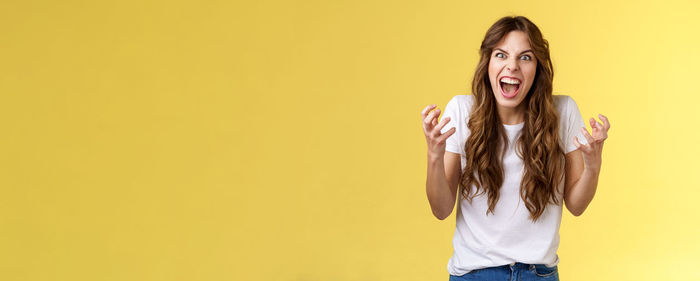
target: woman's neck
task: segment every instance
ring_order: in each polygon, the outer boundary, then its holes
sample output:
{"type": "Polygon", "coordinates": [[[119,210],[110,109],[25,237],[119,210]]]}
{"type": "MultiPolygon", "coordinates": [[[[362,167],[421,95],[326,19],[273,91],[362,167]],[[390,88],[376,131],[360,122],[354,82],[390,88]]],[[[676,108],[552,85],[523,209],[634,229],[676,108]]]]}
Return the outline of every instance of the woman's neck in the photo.
{"type": "Polygon", "coordinates": [[[519,124],[524,122],[524,110],[522,104],[515,108],[508,108],[497,106],[497,110],[502,124],[510,125],[514,125],[519,124]]]}

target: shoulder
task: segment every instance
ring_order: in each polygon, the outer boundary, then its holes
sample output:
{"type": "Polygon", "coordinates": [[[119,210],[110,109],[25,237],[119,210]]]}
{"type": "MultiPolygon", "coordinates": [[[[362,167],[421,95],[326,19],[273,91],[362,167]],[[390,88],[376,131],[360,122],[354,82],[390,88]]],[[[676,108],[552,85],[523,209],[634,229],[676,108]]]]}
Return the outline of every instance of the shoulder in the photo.
{"type": "Polygon", "coordinates": [[[578,111],[578,107],[574,99],[571,97],[567,95],[553,95],[554,104],[557,109],[558,113],[559,111],[560,116],[562,115],[566,116],[575,111],[578,111]]]}
{"type": "Polygon", "coordinates": [[[472,105],[474,101],[474,99],[473,95],[456,95],[448,102],[447,106],[452,107],[456,110],[458,110],[462,112],[466,112],[470,110],[472,105]]]}
{"type": "Polygon", "coordinates": [[[574,100],[569,96],[567,95],[553,95],[553,101],[555,106],[559,109],[565,109],[569,107],[570,106],[570,102],[574,100]]]}

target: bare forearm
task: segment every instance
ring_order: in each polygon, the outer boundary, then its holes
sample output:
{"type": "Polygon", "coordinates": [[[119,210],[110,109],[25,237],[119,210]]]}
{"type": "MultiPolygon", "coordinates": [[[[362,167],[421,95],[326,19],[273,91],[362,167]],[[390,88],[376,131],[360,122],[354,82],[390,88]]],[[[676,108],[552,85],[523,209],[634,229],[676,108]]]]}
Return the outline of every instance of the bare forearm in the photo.
{"type": "Polygon", "coordinates": [[[585,210],[592,200],[595,194],[597,187],[600,169],[592,169],[584,168],[583,172],[579,180],[575,183],[567,197],[568,197],[566,204],[568,209],[576,216],[581,215],[585,210]]]}
{"type": "Polygon", "coordinates": [[[454,207],[455,197],[450,190],[445,173],[445,167],[443,159],[429,156],[428,159],[428,165],[426,184],[426,193],[433,213],[437,218],[442,220],[448,216],[454,207]]]}

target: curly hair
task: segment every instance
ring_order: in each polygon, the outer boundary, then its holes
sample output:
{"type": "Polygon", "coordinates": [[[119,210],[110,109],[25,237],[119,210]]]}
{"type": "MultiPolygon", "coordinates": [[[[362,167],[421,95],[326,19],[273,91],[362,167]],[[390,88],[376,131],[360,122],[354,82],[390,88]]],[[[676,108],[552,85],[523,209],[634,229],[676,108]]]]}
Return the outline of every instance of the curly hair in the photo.
{"type": "Polygon", "coordinates": [[[493,213],[499,198],[499,190],[504,181],[504,172],[502,161],[509,141],[496,110],[496,100],[489,80],[488,69],[491,53],[499,41],[511,31],[522,31],[528,36],[530,44],[537,60],[537,67],[533,85],[522,102],[526,107],[522,132],[515,145],[517,155],[523,159],[524,171],[520,186],[520,195],[530,213],[530,218],[534,223],[542,215],[550,199],[556,204],[560,203],[555,193],[564,176],[564,152],[559,142],[558,131],[559,117],[552,97],[553,67],[550,57],[548,41],[544,39],[538,27],[524,16],[502,17],[488,29],[480,47],[480,59],[473,78],[472,89],[475,101],[468,122],[468,127],[471,132],[465,144],[466,166],[460,178],[461,191],[462,196],[471,202],[473,197],[488,191],[488,209],[485,214],[493,213]],[[477,187],[473,195],[469,188],[473,183],[477,187]]]}

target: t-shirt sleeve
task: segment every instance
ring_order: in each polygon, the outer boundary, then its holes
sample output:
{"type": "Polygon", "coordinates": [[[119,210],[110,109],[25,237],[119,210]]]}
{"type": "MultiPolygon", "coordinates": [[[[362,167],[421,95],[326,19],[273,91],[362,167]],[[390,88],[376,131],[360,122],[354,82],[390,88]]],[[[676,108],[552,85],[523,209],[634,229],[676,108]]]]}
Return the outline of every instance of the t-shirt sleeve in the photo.
{"type": "Polygon", "coordinates": [[[453,127],[456,127],[455,131],[451,136],[447,138],[446,143],[446,151],[456,153],[463,155],[464,154],[462,137],[463,135],[463,129],[459,122],[461,119],[463,114],[460,110],[460,107],[457,96],[455,96],[446,105],[440,121],[445,118],[449,116],[450,118],[449,122],[441,129],[441,133],[445,133],[453,127]]]}
{"type": "Polygon", "coordinates": [[[565,153],[568,153],[577,149],[576,145],[574,141],[574,137],[577,137],[579,142],[583,145],[588,144],[588,143],[584,135],[580,129],[586,126],[576,102],[571,97],[567,97],[567,104],[565,112],[567,112],[567,116],[564,118],[567,118],[567,125],[566,136],[564,140],[565,146],[565,153]]]}

